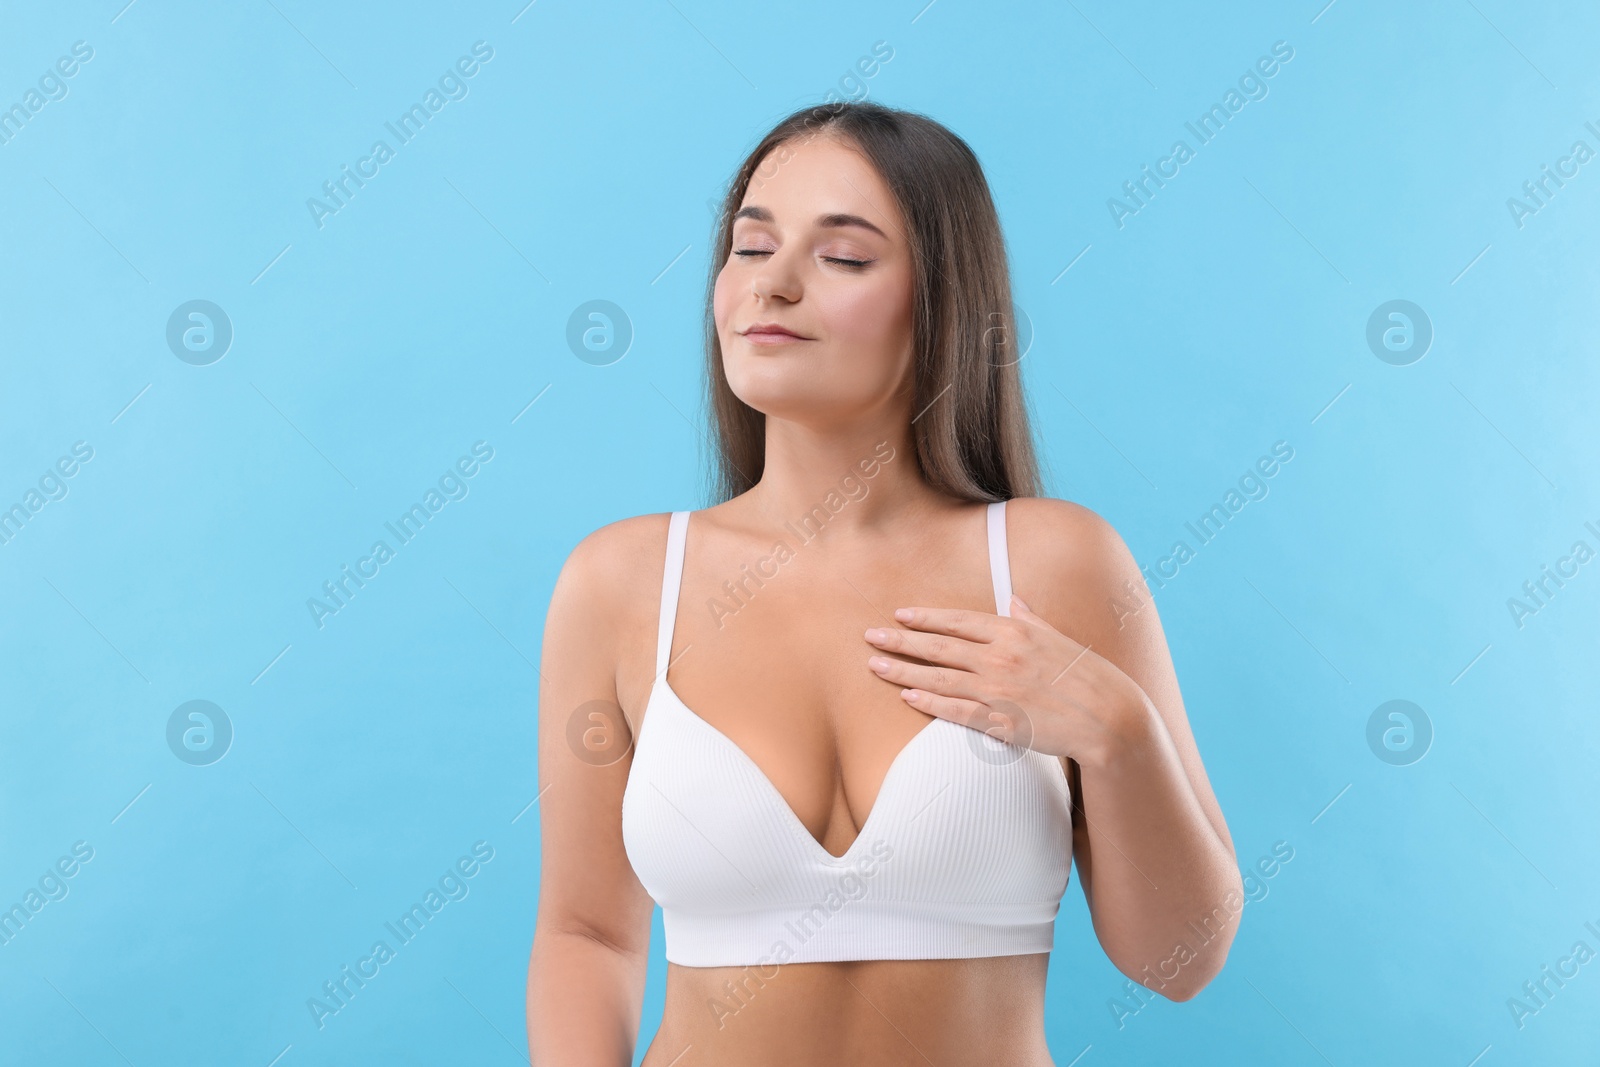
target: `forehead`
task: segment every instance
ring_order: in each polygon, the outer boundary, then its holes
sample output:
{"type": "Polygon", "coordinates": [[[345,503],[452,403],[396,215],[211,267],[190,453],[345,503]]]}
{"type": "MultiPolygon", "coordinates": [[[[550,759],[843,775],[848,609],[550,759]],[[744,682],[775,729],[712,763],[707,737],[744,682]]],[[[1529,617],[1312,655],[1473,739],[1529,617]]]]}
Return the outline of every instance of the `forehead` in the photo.
{"type": "Polygon", "coordinates": [[[797,138],[772,149],[755,169],[740,208],[759,207],[771,214],[773,223],[780,227],[807,225],[829,214],[850,214],[870,220],[892,239],[902,230],[898,208],[888,187],[868,158],[854,144],[834,136],[817,136],[809,139],[797,138]]]}

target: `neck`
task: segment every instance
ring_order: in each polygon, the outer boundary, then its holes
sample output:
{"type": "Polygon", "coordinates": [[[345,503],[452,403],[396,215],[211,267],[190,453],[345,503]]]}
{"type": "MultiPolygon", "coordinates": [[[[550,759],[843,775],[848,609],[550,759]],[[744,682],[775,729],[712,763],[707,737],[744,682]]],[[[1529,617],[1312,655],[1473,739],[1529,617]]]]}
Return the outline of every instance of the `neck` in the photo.
{"type": "Polygon", "coordinates": [[[778,526],[787,523],[813,537],[821,530],[860,532],[895,526],[908,516],[936,508],[942,495],[929,486],[918,469],[909,423],[876,421],[857,427],[830,427],[824,431],[768,416],[766,427],[763,474],[748,495],[752,508],[766,521],[778,526]]]}

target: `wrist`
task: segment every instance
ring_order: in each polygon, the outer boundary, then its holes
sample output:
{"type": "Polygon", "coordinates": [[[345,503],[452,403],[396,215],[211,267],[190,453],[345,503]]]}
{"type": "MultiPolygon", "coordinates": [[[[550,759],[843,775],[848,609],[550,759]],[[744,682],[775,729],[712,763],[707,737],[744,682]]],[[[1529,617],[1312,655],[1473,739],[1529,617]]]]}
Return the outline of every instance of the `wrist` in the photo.
{"type": "Polygon", "coordinates": [[[1109,716],[1098,745],[1084,752],[1078,761],[1087,767],[1102,771],[1128,768],[1156,750],[1166,733],[1165,725],[1154,705],[1141,691],[1136,698],[1121,705],[1109,716]]]}

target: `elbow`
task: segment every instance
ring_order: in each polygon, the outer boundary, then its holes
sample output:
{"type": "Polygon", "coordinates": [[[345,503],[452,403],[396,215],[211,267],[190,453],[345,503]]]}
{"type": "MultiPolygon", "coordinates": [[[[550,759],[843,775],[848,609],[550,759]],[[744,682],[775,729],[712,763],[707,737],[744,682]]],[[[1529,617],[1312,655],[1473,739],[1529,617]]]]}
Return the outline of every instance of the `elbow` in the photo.
{"type": "Polygon", "coordinates": [[[1173,981],[1161,989],[1160,993],[1169,1000],[1176,1002],[1186,1002],[1191,1000],[1199,994],[1210,982],[1215,973],[1200,976],[1192,975],[1180,975],[1181,981],[1173,981]]]}
{"type": "Polygon", "coordinates": [[[1161,991],[1163,996],[1167,999],[1174,1002],[1186,1002],[1193,999],[1205,985],[1192,983],[1182,987],[1173,987],[1165,988],[1161,991]]]}
{"type": "Polygon", "coordinates": [[[1188,929],[1191,933],[1208,935],[1189,946],[1190,952],[1167,987],[1158,991],[1173,1001],[1189,1001],[1199,994],[1222,970],[1240,925],[1245,901],[1242,880],[1236,867],[1228,867],[1228,878],[1219,895],[1224,904],[1214,909],[1198,923],[1190,923],[1188,929]]]}
{"type": "MultiPolygon", "coordinates": [[[[1160,930],[1143,929],[1137,942],[1119,937],[1113,941],[1102,932],[1101,941],[1115,966],[1124,974],[1172,1002],[1191,1001],[1221,972],[1240,924],[1246,899],[1239,871],[1230,865],[1204,895],[1216,904],[1204,911],[1193,911],[1181,927],[1174,925],[1182,916],[1169,913],[1160,917],[1160,930]],[[1162,945],[1172,946],[1168,949],[1155,948],[1162,945]]],[[[1140,925],[1155,926],[1147,916],[1140,925]]]]}
{"type": "Polygon", "coordinates": [[[1170,1001],[1185,1002],[1194,999],[1221,971],[1226,961],[1237,926],[1231,924],[1210,932],[1207,940],[1179,941],[1170,953],[1152,963],[1143,961],[1135,962],[1112,957],[1112,962],[1128,977],[1170,1001]]]}
{"type": "Polygon", "coordinates": [[[1183,967],[1157,991],[1167,999],[1177,1002],[1184,1002],[1194,999],[1222,970],[1231,946],[1232,934],[1231,930],[1216,939],[1183,967]]]}

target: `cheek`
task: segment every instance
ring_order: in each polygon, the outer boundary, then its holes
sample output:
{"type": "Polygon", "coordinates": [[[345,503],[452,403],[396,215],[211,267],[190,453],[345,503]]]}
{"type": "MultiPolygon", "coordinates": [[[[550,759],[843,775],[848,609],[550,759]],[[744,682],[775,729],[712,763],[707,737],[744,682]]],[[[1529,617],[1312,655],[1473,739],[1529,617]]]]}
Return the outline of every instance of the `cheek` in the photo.
{"type": "Polygon", "coordinates": [[[830,310],[829,319],[836,337],[848,343],[873,343],[879,341],[890,332],[895,316],[885,313],[885,305],[879,295],[868,289],[841,294],[830,310]]]}
{"type": "Polygon", "coordinates": [[[879,352],[898,347],[901,341],[909,343],[911,324],[909,284],[900,278],[884,278],[873,283],[849,286],[829,295],[826,317],[831,335],[842,348],[863,348],[879,352]]]}
{"type": "Polygon", "coordinates": [[[718,275],[713,289],[713,319],[719,335],[724,332],[734,301],[733,288],[726,266],[718,275]]]}

